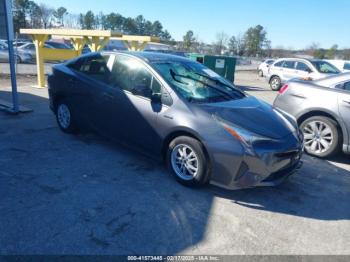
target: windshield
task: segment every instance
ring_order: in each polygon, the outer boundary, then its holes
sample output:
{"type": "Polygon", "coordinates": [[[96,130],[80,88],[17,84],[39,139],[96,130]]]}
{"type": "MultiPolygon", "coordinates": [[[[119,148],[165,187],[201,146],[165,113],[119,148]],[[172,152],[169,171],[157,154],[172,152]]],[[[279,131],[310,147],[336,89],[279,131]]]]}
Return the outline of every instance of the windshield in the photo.
{"type": "Polygon", "coordinates": [[[213,102],[218,102],[239,99],[246,97],[244,93],[236,88],[229,82],[211,70],[198,63],[192,62],[176,61],[178,62],[158,62],[154,63],[155,67],[165,79],[169,83],[172,85],[179,94],[190,102],[204,103],[213,102]]]}
{"type": "Polygon", "coordinates": [[[311,62],[317,70],[318,71],[321,73],[330,74],[337,74],[341,72],[334,66],[328,62],[324,61],[313,61],[311,62]]]}

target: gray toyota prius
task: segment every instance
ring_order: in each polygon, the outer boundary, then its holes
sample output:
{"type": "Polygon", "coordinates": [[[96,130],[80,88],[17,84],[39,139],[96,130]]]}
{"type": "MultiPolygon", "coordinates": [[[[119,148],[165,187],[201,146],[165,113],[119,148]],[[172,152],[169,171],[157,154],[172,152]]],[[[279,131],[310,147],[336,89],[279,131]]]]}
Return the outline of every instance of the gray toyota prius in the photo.
{"type": "Polygon", "coordinates": [[[63,132],[74,133],[84,129],[93,130],[104,136],[150,155],[157,156],[165,161],[170,171],[179,182],[188,186],[198,186],[210,183],[229,189],[233,189],[277,185],[300,168],[303,148],[303,138],[293,117],[282,111],[241,91],[229,82],[201,64],[179,56],[148,52],[115,52],[111,53],[90,53],[54,67],[52,74],[48,76],[50,106],[56,116],[58,125],[63,132]]]}

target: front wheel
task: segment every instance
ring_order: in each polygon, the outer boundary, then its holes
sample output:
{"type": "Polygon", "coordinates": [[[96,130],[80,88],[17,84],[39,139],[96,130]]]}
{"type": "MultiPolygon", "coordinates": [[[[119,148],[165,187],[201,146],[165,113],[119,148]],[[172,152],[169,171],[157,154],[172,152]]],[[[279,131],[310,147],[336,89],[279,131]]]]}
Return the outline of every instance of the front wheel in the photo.
{"type": "Polygon", "coordinates": [[[281,87],[281,80],[278,76],[274,76],[274,78],[273,76],[270,82],[270,86],[273,91],[278,91],[281,87]]]}
{"type": "Polygon", "coordinates": [[[341,134],[338,127],[337,123],[333,120],[327,117],[321,116],[315,116],[307,119],[301,124],[300,128],[304,136],[304,140],[305,150],[308,154],[316,156],[322,158],[329,157],[335,154],[340,151],[341,145],[341,134]]]}
{"type": "Polygon", "coordinates": [[[182,136],[174,139],[169,145],[167,153],[167,161],[168,167],[175,178],[179,182],[184,185],[192,187],[202,186],[208,182],[210,173],[210,169],[209,162],[204,151],[203,145],[197,140],[191,137],[186,136],[182,136]]]}

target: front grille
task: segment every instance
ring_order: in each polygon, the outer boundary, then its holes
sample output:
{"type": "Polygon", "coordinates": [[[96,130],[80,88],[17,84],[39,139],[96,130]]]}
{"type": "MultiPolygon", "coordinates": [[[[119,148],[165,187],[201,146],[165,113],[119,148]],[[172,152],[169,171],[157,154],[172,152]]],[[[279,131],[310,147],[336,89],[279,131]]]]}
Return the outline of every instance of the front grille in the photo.
{"type": "Polygon", "coordinates": [[[273,173],[261,182],[271,182],[279,179],[289,174],[299,167],[300,167],[300,161],[297,161],[292,165],[288,167],[273,173]]]}
{"type": "Polygon", "coordinates": [[[299,150],[294,150],[285,152],[277,153],[276,152],[275,156],[281,158],[290,158],[298,156],[299,152],[299,150]]]}

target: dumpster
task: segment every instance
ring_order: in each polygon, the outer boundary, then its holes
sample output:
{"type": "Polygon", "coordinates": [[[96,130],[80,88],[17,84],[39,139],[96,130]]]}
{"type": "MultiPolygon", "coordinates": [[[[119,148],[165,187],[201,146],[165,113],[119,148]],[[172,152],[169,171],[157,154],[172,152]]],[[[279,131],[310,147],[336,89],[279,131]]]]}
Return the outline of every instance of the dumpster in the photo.
{"type": "Polygon", "coordinates": [[[206,55],[200,54],[190,54],[189,57],[190,59],[198,62],[201,63],[229,81],[233,83],[235,74],[236,59],[235,57],[223,56],[206,55]]]}

